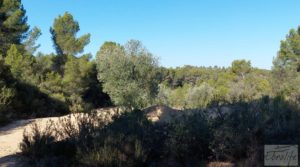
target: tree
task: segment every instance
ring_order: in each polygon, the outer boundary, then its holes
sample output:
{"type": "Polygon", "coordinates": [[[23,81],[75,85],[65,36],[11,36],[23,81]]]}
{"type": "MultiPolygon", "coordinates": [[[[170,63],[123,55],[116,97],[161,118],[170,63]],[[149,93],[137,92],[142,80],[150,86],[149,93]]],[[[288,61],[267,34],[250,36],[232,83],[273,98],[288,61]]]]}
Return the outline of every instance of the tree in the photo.
{"type": "Polygon", "coordinates": [[[273,64],[272,71],[274,79],[273,85],[274,89],[274,92],[278,93],[294,101],[299,102],[300,96],[300,88],[299,86],[300,76],[300,27],[299,25],[298,30],[292,29],[290,31],[285,40],[281,41],[280,50],[279,50],[276,58],[274,59],[273,64]]]}
{"type": "Polygon", "coordinates": [[[73,56],[68,56],[68,59],[65,65],[65,71],[63,80],[64,90],[65,93],[70,107],[70,111],[73,112],[81,112],[85,110],[86,108],[82,97],[83,97],[84,92],[88,89],[89,78],[88,77],[92,69],[92,65],[89,61],[90,56],[88,55],[87,55],[80,58],[77,58],[73,56]]]}
{"type": "MultiPolygon", "coordinates": [[[[6,65],[5,64],[3,59],[1,57],[0,59],[0,118],[1,116],[1,112],[3,112],[8,111],[11,106],[10,106],[15,95],[15,91],[16,91],[14,87],[15,83],[15,81],[12,76],[8,66],[6,65]]],[[[0,119],[0,125],[1,123],[1,117],[0,119]]]]}
{"type": "Polygon", "coordinates": [[[32,55],[34,54],[36,50],[40,47],[40,44],[36,45],[36,42],[38,38],[42,35],[40,29],[36,27],[34,27],[29,33],[28,38],[24,41],[23,46],[24,44],[25,49],[27,52],[27,54],[32,55]]]}
{"type": "Polygon", "coordinates": [[[187,99],[186,97],[187,93],[191,86],[189,84],[185,84],[181,87],[179,87],[172,90],[170,94],[169,100],[172,107],[179,109],[186,109],[187,105],[188,101],[187,103],[187,99]]]}
{"type": "Polygon", "coordinates": [[[97,56],[100,55],[105,57],[115,54],[121,54],[118,52],[124,52],[124,50],[123,46],[122,46],[119,44],[114,42],[108,41],[110,42],[105,42],[100,48],[99,53],[98,51],[97,56]],[[118,53],[115,53],[116,52],[118,53]]]}
{"type": "Polygon", "coordinates": [[[16,45],[11,45],[10,49],[7,51],[7,55],[5,58],[5,64],[9,66],[12,73],[14,77],[20,80],[28,83],[32,83],[36,80],[34,80],[34,75],[35,75],[32,68],[34,63],[34,57],[30,55],[22,54],[22,52],[18,49],[16,45]]]}
{"type": "Polygon", "coordinates": [[[97,60],[98,78],[100,82],[103,82],[103,90],[109,94],[115,104],[118,105],[131,108],[142,108],[152,103],[157,93],[158,84],[156,77],[156,70],[158,66],[157,60],[147,51],[139,41],[132,40],[127,43],[124,47],[120,45],[115,43],[107,42],[103,44],[100,50],[97,54],[97,60]]]}
{"type": "Polygon", "coordinates": [[[283,70],[300,71],[300,27],[299,25],[298,31],[291,29],[289,33],[286,37],[286,40],[281,41],[280,49],[277,55],[277,56],[273,62],[274,67],[272,68],[275,70],[279,70],[279,69],[283,70]]]}
{"type": "Polygon", "coordinates": [[[83,52],[84,47],[90,42],[90,34],[86,34],[78,38],[76,36],[77,32],[80,30],[79,23],[75,21],[73,17],[70,13],[66,12],[65,12],[63,16],[58,16],[54,21],[53,27],[50,28],[50,30],[54,44],[54,46],[58,55],[75,55],[79,53],[83,52]]]}
{"type": "Polygon", "coordinates": [[[26,11],[24,9],[21,3],[21,0],[0,0],[0,53],[5,54],[10,47],[11,44],[21,44],[22,40],[26,37],[26,32],[28,31],[29,27],[27,23],[26,11]]]}
{"type": "Polygon", "coordinates": [[[233,73],[243,78],[245,78],[245,75],[251,71],[252,67],[251,68],[251,63],[250,61],[242,60],[236,60],[232,62],[232,64],[231,69],[233,73]]]}

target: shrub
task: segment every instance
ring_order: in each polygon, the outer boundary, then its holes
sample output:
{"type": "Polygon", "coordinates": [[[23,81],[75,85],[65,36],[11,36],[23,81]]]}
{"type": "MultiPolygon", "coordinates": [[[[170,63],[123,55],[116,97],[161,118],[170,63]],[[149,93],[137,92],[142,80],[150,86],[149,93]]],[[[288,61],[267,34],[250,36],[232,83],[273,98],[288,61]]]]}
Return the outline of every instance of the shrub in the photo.
{"type": "Polygon", "coordinates": [[[199,161],[200,160],[206,160],[210,154],[209,147],[208,147],[211,137],[210,135],[208,123],[204,115],[197,113],[189,115],[184,115],[175,119],[170,125],[170,130],[169,128],[166,144],[167,146],[166,151],[171,155],[169,156],[174,156],[176,160],[182,164],[182,166],[186,166],[190,161],[195,159],[199,161]]]}
{"type": "Polygon", "coordinates": [[[187,100],[186,99],[188,108],[203,108],[207,107],[209,103],[211,103],[212,100],[214,96],[214,88],[213,88],[209,85],[205,83],[204,83],[197,87],[193,87],[189,89],[186,96],[187,100]]]}
{"type": "Polygon", "coordinates": [[[123,114],[119,117],[115,118],[113,122],[99,129],[96,129],[95,133],[97,134],[90,139],[92,144],[91,146],[88,142],[77,156],[82,157],[80,161],[81,164],[89,166],[141,166],[146,164],[156,159],[159,155],[159,149],[161,145],[162,141],[159,134],[156,130],[157,128],[150,122],[149,122],[141,111],[134,111],[132,112],[123,114]],[[85,161],[86,158],[89,161],[85,161]]]}
{"type": "Polygon", "coordinates": [[[30,164],[37,166],[65,165],[66,166],[177,166],[200,166],[209,161],[219,161],[230,162],[240,166],[263,166],[263,146],[266,144],[300,144],[299,125],[300,114],[297,107],[286,102],[281,98],[270,99],[266,97],[250,103],[239,103],[223,106],[219,108],[213,108],[196,111],[192,110],[180,113],[169,122],[162,122],[152,123],[146,117],[143,111],[136,110],[115,116],[112,121],[102,116],[98,113],[80,114],[74,118],[73,116],[59,121],[56,125],[51,124],[44,130],[40,130],[36,125],[33,129],[33,133],[29,134],[24,134],[24,139],[21,147],[22,153],[30,164]]]}
{"type": "Polygon", "coordinates": [[[38,125],[34,123],[31,133],[24,133],[23,141],[20,146],[22,153],[26,158],[25,163],[31,164],[31,166],[45,167],[58,166],[68,166],[72,163],[71,159],[75,157],[76,149],[75,145],[69,140],[64,140],[58,141],[57,138],[58,137],[51,127],[53,126],[53,123],[49,123],[44,130],[39,129],[38,125]]]}
{"type": "Polygon", "coordinates": [[[95,113],[85,115],[75,118],[75,123],[73,118],[62,120],[53,129],[53,124],[48,125],[45,130],[40,130],[37,125],[33,129],[33,133],[28,134],[24,134],[24,138],[21,147],[22,153],[29,163],[40,165],[45,162],[54,161],[58,164],[72,164],[75,166],[140,166],[157,161],[162,153],[160,149],[164,143],[161,131],[160,130],[160,126],[152,124],[144,115],[141,111],[133,111],[114,118],[113,122],[109,123],[99,117],[95,113]],[[60,150],[66,147],[66,152],[60,150]]]}

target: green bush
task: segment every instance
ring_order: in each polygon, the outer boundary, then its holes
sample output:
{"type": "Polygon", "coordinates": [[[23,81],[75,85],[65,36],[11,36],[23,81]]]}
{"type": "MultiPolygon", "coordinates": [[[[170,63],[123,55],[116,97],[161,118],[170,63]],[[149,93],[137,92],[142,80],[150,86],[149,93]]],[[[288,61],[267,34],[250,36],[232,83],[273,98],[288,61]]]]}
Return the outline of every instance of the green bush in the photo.
{"type": "Polygon", "coordinates": [[[209,130],[209,125],[207,120],[205,116],[198,113],[188,115],[184,115],[180,117],[176,118],[170,123],[167,137],[166,142],[166,150],[169,156],[173,157],[183,166],[188,165],[190,161],[196,160],[199,161],[205,161],[210,154],[209,145],[211,138],[211,134],[209,130]]]}

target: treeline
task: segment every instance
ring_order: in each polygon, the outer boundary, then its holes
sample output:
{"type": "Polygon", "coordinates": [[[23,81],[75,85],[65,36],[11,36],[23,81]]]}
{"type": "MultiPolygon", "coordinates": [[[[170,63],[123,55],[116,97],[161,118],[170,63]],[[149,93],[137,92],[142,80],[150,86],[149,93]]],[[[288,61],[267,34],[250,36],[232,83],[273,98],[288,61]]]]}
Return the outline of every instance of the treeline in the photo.
{"type": "Polygon", "coordinates": [[[210,67],[209,68],[201,67],[185,66],[181,68],[172,69],[161,68],[162,75],[160,87],[157,99],[159,103],[167,104],[175,108],[183,109],[204,108],[208,106],[216,106],[224,104],[230,104],[243,101],[246,102],[252,101],[260,98],[264,96],[271,96],[272,94],[271,78],[270,71],[258,69],[252,67],[250,61],[240,60],[236,60],[232,62],[232,66],[228,68],[210,67]]]}

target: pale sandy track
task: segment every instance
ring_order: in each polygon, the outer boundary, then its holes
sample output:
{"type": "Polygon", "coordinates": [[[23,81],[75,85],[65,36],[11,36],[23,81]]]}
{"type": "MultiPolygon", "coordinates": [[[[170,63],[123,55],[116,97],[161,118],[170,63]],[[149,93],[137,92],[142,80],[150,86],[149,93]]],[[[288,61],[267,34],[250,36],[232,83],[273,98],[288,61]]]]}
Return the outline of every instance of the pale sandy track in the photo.
{"type": "Polygon", "coordinates": [[[58,117],[53,117],[49,118],[43,118],[27,120],[21,120],[13,122],[8,125],[1,128],[0,129],[0,167],[17,167],[18,165],[18,156],[17,154],[20,150],[19,145],[23,138],[23,133],[25,129],[29,129],[33,123],[38,123],[38,125],[43,127],[46,126],[47,122],[50,120],[56,121],[60,118],[58,117]]]}

